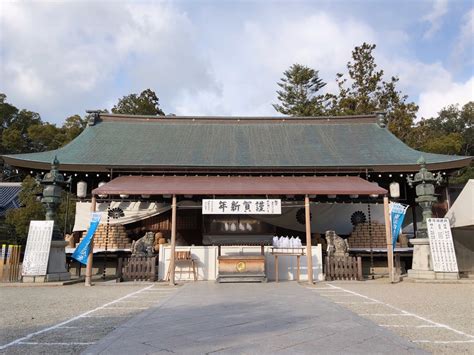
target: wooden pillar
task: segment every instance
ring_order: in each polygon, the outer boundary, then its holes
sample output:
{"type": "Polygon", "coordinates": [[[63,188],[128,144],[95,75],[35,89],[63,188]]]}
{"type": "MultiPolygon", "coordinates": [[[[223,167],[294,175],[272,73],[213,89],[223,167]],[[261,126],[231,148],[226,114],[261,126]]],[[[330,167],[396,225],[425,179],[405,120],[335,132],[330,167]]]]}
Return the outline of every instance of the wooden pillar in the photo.
{"type": "Polygon", "coordinates": [[[391,227],[389,207],[389,201],[387,196],[385,196],[384,199],[384,210],[385,224],[386,238],[387,250],[388,268],[389,276],[391,283],[395,282],[394,278],[393,257],[393,249],[392,238],[391,227]]]}
{"type": "Polygon", "coordinates": [[[310,203],[308,195],[305,195],[305,215],[306,237],[306,248],[307,258],[308,282],[309,284],[313,284],[313,280],[312,259],[312,253],[311,230],[311,226],[310,207],[310,203]]]}
{"type": "MultiPolygon", "coordinates": [[[[94,241],[94,237],[93,235],[89,246],[89,251],[86,268],[85,282],[85,286],[92,286],[91,280],[92,278],[93,255],[94,241]]],[[[96,212],[96,199],[95,195],[92,195],[91,206],[91,212],[96,212]]]]}
{"type": "Polygon", "coordinates": [[[170,270],[169,274],[170,276],[170,285],[175,285],[175,258],[176,236],[176,206],[177,202],[176,195],[172,195],[172,202],[171,209],[172,207],[171,226],[171,251],[169,268],[170,270]]]}

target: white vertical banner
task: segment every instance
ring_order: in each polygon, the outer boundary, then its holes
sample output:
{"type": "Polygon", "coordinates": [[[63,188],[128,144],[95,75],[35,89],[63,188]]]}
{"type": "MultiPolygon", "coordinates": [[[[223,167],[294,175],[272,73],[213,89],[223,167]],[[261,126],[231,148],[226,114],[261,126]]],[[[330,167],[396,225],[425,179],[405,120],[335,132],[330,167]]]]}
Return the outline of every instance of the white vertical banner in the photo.
{"type": "Polygon", "coordinates": [[[436,272],[458,272],[458,267],[450,225],[448,218],[427,218],[427,229],[430,242],[430,247],[433,264],[433,270],[436,272]]]}
{"type": "Polygon", "coordinates": [[[281,199],[203,199],[202,204],[202,213],[211,215],[216,214],[249,214],[253,215],[258,214],[281,214],[281,199]]]}

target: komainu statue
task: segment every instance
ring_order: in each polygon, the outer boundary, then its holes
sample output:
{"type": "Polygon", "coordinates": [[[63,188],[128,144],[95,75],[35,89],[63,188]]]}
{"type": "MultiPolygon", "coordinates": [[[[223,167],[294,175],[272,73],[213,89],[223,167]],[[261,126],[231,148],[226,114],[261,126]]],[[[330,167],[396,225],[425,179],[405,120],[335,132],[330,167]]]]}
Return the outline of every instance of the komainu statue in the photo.
{"type": "Polygon", "coordinates": [[[338,257],[348,256],[349,245],[347,240],[342,238],[335,233],[335,231],[326,231],[325,235],[327,243],[327,253],[329,257],[333,256],[338,257]]]}
{"type": "Polygon", "coordinates": [[[131,248],[132,252],[132,256],[153,256],[154,253],[155,235],[153,232],[147,232],[143,237],[133,242],[132,241],[132,246],[131,248]]]}

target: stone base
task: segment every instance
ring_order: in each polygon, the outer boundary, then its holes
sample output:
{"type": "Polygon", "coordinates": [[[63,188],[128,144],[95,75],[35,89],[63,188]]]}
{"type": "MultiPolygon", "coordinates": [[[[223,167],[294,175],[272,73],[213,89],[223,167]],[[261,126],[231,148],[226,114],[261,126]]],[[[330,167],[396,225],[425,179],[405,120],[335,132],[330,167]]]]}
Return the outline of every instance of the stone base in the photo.
{"type": "Polygon", "coordinates": [[[24,283],[39,283],[52,282],[67,281],[71,279],[70,273],[68,272],[64,272],[62,273],[53,273],[45,275],[39,276],[23,276],[22,281],[24,283]]]}
{"type": "Polygon", "coordinates": [[[433,270],[432,265],[431,256],[430,243],[428,238],[416,238],[409,241],[414,246],[412,268],[414,270],[431,271],[433,270]]]}
{"type": "Polygon", "coordinates": [[[48,282],[67,281],[71,279],[70,273],[68,272],[65,272],[61,273],[51,273],[47,274],[45,278],[47,283],[48,282]]]}
{"type": "Polygon", "coordinates": [[[429,239],[427,238],[416,238],[409,241],[414,247],[413,256],[412,269],[408,270],[408,278],[419,279],[432,280],[436,279],[435,273],[432,269],[431,255],[429,239]]]}
{"type": "Polygon", "coordinates": [[[22,278],[22,282],[25,283],[34,283],[36,282],[41,283],[45,282],[46,276],[23,276],[22,278]]]}
{"type": "Polygon", "coordinates": [[[458,280],[459,278],[459,273],[443,272],[426,271],[422,270],[416,270],[410,269],[412,270],[408,270],[408,277],[412,279],[429,280],[458,280]]]}
{"type": "Polygon", "coordinates": [[[53,240],[51,243],[51,248],[49,257],[47,273],[46,278],[46,282],[59,281],[64,281],[70,279],[70,274],[67,270],[66,265],[66,261],[65,246],[69,243],[64,241],[57,241],[53,240]]]}
{"type": "Polygon", "coordinates": [[[49,256],[47,271],[47,275],[33,276],[23,276],[22,281],[25,283],[34,283],[66,281],[71,279],[70,274],[67,270],[66,265],[66,260],[65,247],[68,243],[64,241],[53,240],[51,243],[50,255],[49,256]]]}
{"type": "Polygon", "coordinates": [[[454,272],[435,272],[437,281],[438,280],[457,280],[460,278],[458,273],[454,272]]]}
{"type": "Polygon", "coordinates": [[[418,279],[435,280],[436,278],[435,272],[434,271],[426,270],[417,270],[411,269],[409,270],[408,271],[408,276],[409,278],[418,279]]]}

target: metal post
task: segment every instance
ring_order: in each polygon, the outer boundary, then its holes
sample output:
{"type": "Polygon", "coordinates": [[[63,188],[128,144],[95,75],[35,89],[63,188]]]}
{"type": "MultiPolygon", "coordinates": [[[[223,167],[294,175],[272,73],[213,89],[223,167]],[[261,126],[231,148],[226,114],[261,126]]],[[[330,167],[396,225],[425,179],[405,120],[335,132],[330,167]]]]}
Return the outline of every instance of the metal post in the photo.
{"type": "Polygon", "coordinates": [[[169,264],[170,272],[169,271],[170,278],[170,285],[175,285],[175,258],[176,236],[176,206],[177,202],[176,195],[172,195],[172,202],[171,209],[172,207],[171,226],[171,245],[170,266],[169,264]]]}
{"type": "Polygon", "coordinates": [[[395,282],[394,278],[393,269],[393,250],[391,230],[391,226],[389,210],[389,203],[388,198],[386,195],[384,198],[384,210],[385,224],[386,238],[387,250],[388,268],[390,280],[393,284],[395,282]]]}
{"type": "MultiPolygon", "coordinates": [[[[93,255],[94,242],[94,239],[92,236],[91,242],[89,248],[89,252],[87,262],[85,280],[85,286],[92,286],[91,280],[92,278],[93,255]]],[[[95,195],[92,195],[91,206],[91,212],[96,212],[96,199],[95,195]]]]}
{"type": "Polygon", "coordinates": [[[306,237],[307,266],[308,274],[308,282],[309,284],[313,284],[313,280],[312,259],[312,253],[311,230],[311,226],[310,203],[308,195],[305,195],[305,215],[306,237]]]}

